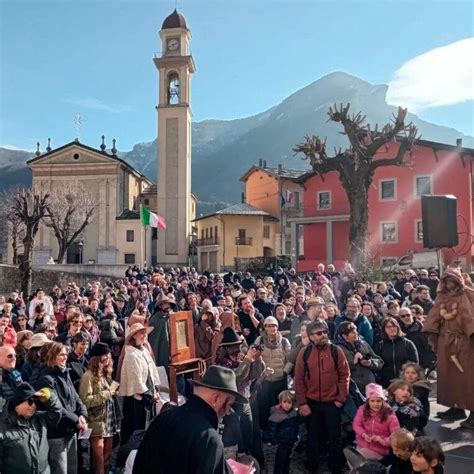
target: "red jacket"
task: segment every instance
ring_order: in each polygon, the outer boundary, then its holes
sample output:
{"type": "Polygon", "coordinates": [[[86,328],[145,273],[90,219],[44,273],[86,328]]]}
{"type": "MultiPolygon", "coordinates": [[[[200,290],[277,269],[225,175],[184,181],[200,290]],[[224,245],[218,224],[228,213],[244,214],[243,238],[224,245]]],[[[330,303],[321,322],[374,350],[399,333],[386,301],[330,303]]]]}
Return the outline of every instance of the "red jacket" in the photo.
{"type": "Polygon", "coordinates": [[[341,403],[345,402],[348,396],[350,377],[350,371],[348,363],[343,351],[340,347],[336,346],[338,353],[338,364],[337,368],[331,353],[330,344],[328,344],[325,349],[320,349],[313,345],[307,361],[307,372],[305,370],[304,354],[305,350],[304,346],[300,351],[296,361],[294,381],[297,401],[301,405],[306,404],[308,399],[319,402],[333,402],[337,401],[341,403]]]}

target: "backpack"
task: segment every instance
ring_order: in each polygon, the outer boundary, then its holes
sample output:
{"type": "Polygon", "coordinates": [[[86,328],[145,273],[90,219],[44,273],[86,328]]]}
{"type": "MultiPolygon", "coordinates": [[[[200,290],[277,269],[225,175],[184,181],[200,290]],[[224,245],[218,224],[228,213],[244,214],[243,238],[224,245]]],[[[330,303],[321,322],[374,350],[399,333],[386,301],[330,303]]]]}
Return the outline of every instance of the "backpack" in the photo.
{"type": "MultiPolygon", "coordinates": [[[[348,394],[348,398],[345,403],[344,408],[346,408],[346,405],[350,405],[354,404],[356,408],[364,404],[366,400],[354,380],[350,377],[349,389],[348,394]]],[[[303,353],[304,371],[304,377],[310,379],[310,374],[309,370],[308,361],[313,345],[309,343],[305,348],[303,353]]],[[[330,343],[330,351],[337,370],[339,357],[339,352],[336,345],[330,343]]]]}

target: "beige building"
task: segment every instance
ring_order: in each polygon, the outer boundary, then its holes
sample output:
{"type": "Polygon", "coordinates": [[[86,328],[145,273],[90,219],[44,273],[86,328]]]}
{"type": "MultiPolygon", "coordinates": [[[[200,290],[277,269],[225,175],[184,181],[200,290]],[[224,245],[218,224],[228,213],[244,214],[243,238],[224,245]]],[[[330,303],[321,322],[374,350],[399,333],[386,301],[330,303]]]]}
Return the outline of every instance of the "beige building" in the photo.
{"type": "MultiPolygon", "coordinates": [[[[53,150],[49,148],[44,154],[37,153],[37,156],[28,162],[32,172],[33,188],[46,192],[50,192],[60,185],[71,183],[80,183],[96,198],[97,206],[93,222],[83,232],[69,250],[67,256],[67,263],[121,264],[128,263],[142,263],[145,258],[145,231],[140,222],[139,215],[140,194],[153,185],[151,181],[117,156],[115,149],[109,152],[104,149],[97,149],[84,145],[77,140],[53,150]]],[[[34,255],[34,264],[46,264],[51,257],[56,258],[58,249],[57,242],[51,230],[41,224],[36,240],[34,255]]],[[[151,231],[148,229],[149,239],[147,247],[151,256],[151,231]]]]}
{"type": "Polygon", "coordinates": [[[162,45],[162,55],[153,59],[159,74],[158,132],[158,174],[157,207],[160,215],[164,217],[167,224],[167,228],[163,239],[158,239],[158,261],[163,265],[179,265],[188,264],[192,239],[192,229],[191,225],[193,208],[191,193],[191,77],[196,69],[190,50],[191,33],[183,16],[175,11],[164,20],[160,34],[162,45]]]}
{"type": "Polygon", "coordinates": [[[212,272],[219,272],[235,269],[235,258],[268,257],[275,257],[275,233],[278,220],[267,212],[247,204],[243,203],[234,205],[210,215],[200,217],[194,220],[197,231],[197,244],[198,268],[202,271],[206,269],[212,272]]]}

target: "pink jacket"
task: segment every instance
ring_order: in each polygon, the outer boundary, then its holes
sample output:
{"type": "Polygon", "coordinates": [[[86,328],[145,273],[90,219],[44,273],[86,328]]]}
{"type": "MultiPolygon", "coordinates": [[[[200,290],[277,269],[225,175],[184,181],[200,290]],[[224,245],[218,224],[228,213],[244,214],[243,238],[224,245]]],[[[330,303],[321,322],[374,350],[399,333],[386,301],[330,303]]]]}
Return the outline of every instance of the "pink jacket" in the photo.
{"type": "Polygon", "coordinates": [[[391,413],[383,423],[381,420],[379,414],[372,414],[368,420],[365,420],[363,415],[364,405],[359,407],[353,422],[353,428],[356,435],[356,443],[358,448],[367,448],[383,456],[388,455],[389,453],[390,443],[389,438],[391,433],[401,427],[395,414],[391,413]],[[363,433],[380,436],[384,439],[382,443],[374,441],[368,442],[361,437],[363,433]]]}

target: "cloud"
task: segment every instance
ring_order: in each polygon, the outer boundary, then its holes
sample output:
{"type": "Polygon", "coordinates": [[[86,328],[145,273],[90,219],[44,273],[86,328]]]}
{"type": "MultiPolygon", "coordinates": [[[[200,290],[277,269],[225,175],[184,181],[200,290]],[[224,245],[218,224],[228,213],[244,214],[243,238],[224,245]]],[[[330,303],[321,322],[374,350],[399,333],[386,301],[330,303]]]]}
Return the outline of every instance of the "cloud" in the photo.
{"type": "Polygon", "coordinates": [[[429,108],[450,105],[460,103],[474,99],[474,38],[469,38],[442,47],[436,48],[413,58],[401,66],[394,74],[387,93],[387,103],[408,107],[411,112],[416,112],[429,108]]]}
{"type": "Polygon", "coordinates": [[[128,107],[117,105],[112,106],[99,99],[91,97],[80,98],[78,97],[71,97],[64,99],[64,102],[85,108],[94,110],[103,111],[111,113],[121,113],[129,110],[128,107]]]}

